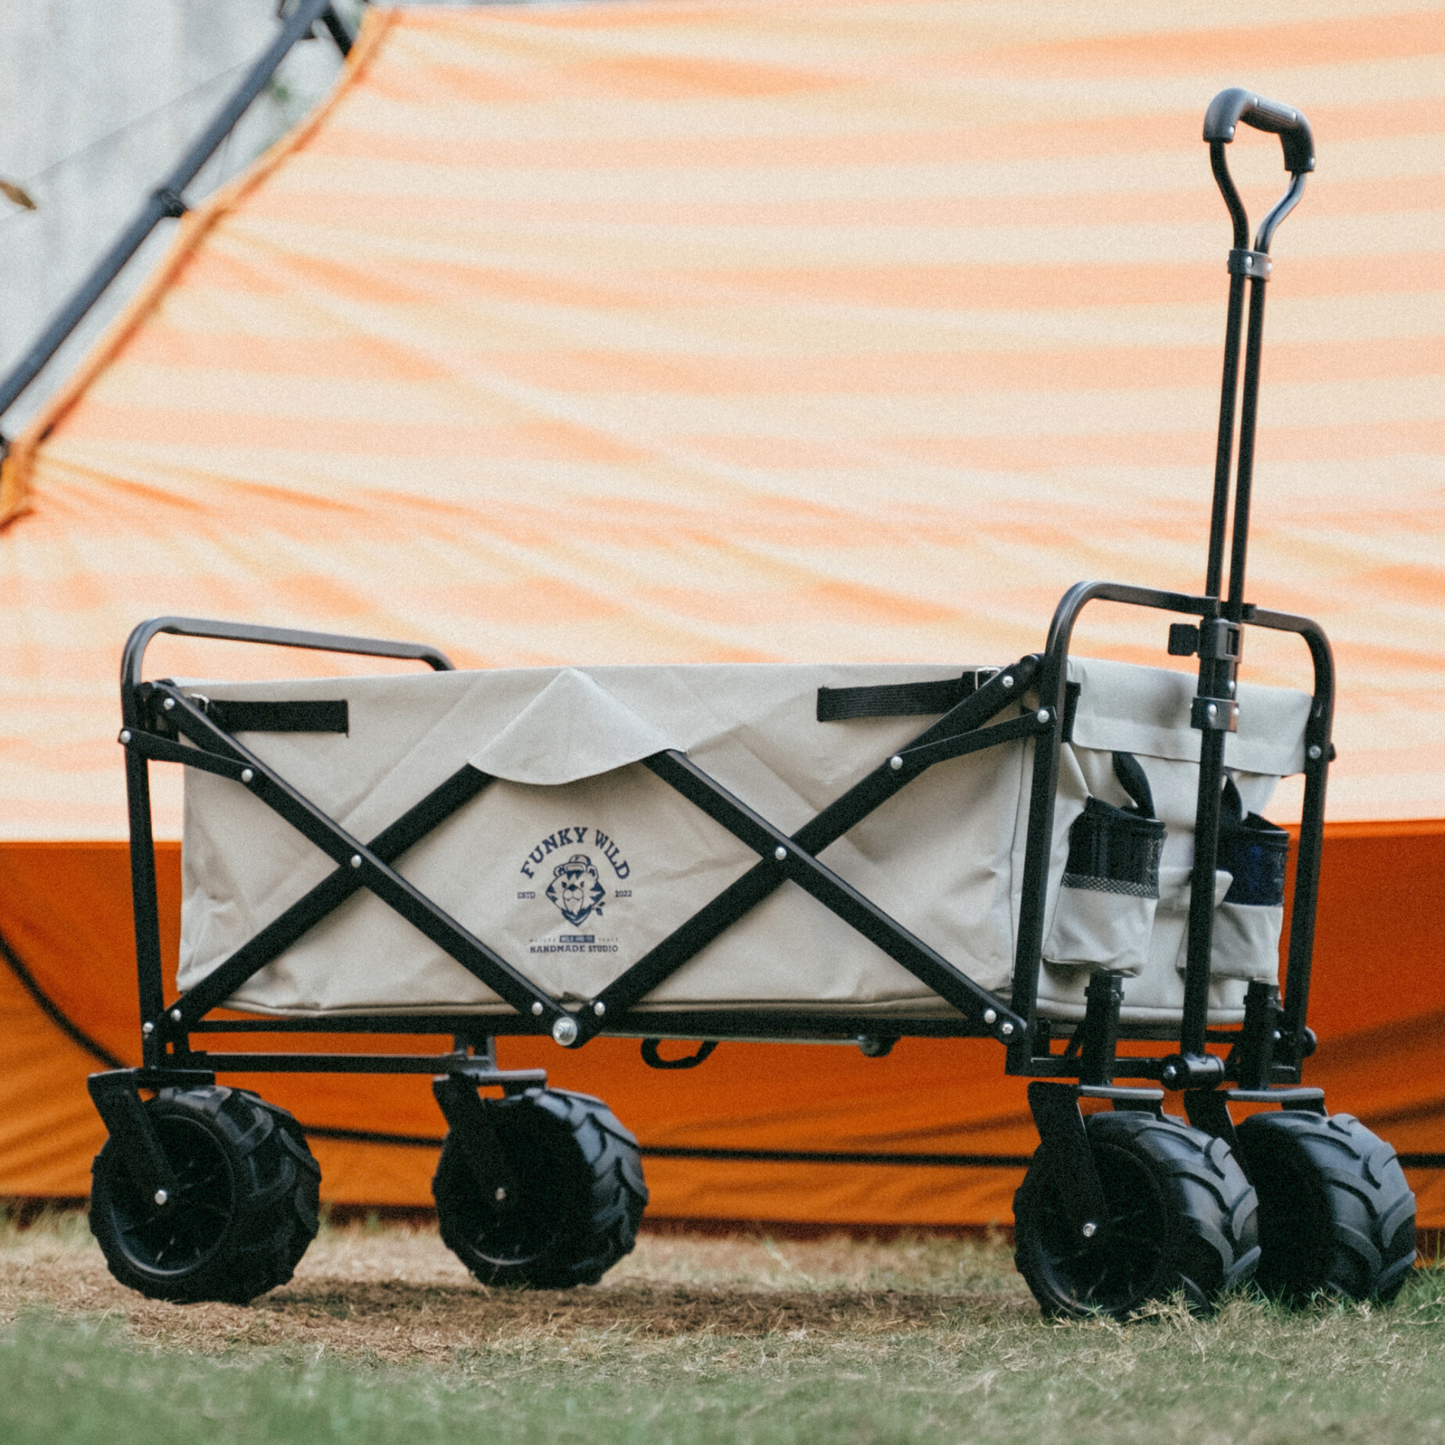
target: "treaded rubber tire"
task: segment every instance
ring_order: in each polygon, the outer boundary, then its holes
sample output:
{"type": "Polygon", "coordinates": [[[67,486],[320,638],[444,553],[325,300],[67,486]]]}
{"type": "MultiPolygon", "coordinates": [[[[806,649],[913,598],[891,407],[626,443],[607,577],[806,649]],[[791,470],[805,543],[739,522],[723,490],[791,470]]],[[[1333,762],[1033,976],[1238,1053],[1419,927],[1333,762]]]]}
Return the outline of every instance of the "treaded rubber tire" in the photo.
{"type": "Polygon", "coordinates": [[[499,1142],[516,1177],[518,1196],[505,1214],[484,1198],[452,1132],[447,1136],[432,1184],[442,1240],[482,1283],[495,1286],[562,1288],[596,1283],[608,1269],[632,1249],[648,1196],[636,1139],[598,1098],[566,1091],[534,1089],[497,1100],[483,1100],[499,1142]]]}
{"type": "Polygon", "coordinates": [[[213,1084],[184,1091],[165,1089],[145,1105],[178,1179],[177,1197],[161,1210],[135,1186],[113,1140],[108,1139],[93,1163],[89,1224],[116,1279],[151,1298],[184,1303],[210,1301],[243,1304],[288,1281],[318,1229],[320,1170],[293,1115],[250,1092],[213,1084]]]}
{"type": "Polygon", "coordinates": [[[1318,1293],[1387,1302],[1394,1298],[1412,1273],[1415,1257],[1415,1201],[1392,1147],[1349,1114],[1321,1115],[1300,1111],[1261,1112],[1245,1119],[1237,1128],[1239,1156],[1259,1195],[1261,1259],[1256,1281],[1267,1293],[1297,1304],[1318,1293]]]}
{"type": "Polygon", "coordinates": [[[1258,1260],[1255,1192],[1226,1143],[1181,1122],[1130,1111],[1093,1113],[1085,1117],[1086,1131],[1106,1200],[1106,1216],[1093,1239],[1082,1240],[1066,1216],[1044,1145],[1037,1151],[1015,1199],[1016,1265],[1047,1316],[1080,1317],[1103,1314],[1123,1320],[1148,1303],[1182,1290],[1192,1309],[1207,1310],[1218,1293],[1251,1278],[1258,1260]]]}

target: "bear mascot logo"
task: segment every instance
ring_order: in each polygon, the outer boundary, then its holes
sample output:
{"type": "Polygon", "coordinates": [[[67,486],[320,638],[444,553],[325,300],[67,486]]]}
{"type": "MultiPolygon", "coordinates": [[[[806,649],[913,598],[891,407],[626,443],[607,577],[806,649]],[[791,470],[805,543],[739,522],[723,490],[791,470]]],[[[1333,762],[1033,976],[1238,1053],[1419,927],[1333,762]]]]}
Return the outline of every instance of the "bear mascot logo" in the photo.
{"type": "Polygon", "coordinates": [[[545,891],[547,897],[561,912],[568,923],[578,927],[593,913],[601,916],[605,898],[605,890],[598,881],[598,874],[588,855],[576,854],[555,868],[553,879],[545,891]]]}

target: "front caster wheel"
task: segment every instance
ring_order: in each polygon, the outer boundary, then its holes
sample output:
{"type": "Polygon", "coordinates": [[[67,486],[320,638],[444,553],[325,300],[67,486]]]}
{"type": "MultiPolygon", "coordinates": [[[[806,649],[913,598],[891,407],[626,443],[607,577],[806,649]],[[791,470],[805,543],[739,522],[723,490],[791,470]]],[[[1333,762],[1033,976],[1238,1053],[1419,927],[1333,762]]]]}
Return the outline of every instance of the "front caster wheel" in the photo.
{"type": "Polygon", "coordinates": [[[599,1099],[559,1090],[532,1089],[522,1094],[484,1101],[488,1118],[516,1182],[514,1196],[503,1209],[479,1187],[455,1133],[447,1135],[432,1185],[442,1240],[485,1285],[562,1289],[597,1282],[605,1271],[632,1249],[648,1196],[636,1140],[599,1099]]]}
{"type": "Polygon", "coordinates": [[[1392,1148],[1348,1113],[1326,1116],[1300,1111],[1262,1112],[1245,1119],[1237,1128],[1239,1156],[1258,1193],[1261,1257],[1257,1281],[1265,1291],[1295,1303],[1318,1293],[1387,1302],[1395,1297],[1411,1274],[1415,1257],[1415,1201],[1392,1148]]]}
{"type": "Polygon", "coordinates": [[[1015,1198],[1016,1264],[1046,1315],[1080,1317],[1102,1313],[1122,1320],[1148,1303],[1182,1290],[1191,1307],[1205,1310],[1219,1292],[1251,1277],[1258,1259],[1255,1192],[1227,1145],[1200,1130],[1143,1112],[1091,1113],[1084,1123],[1106,1203],[1105,1216],[1087,1238],[1068,1214],[1046,1145],[1039,1149],[1015,1198]]]}
{"type": "Polygon", "coordinates": [[[161,1207],[134,1183],[113,1140],[107,1140],[94,1162],[89,1224],[116,1279],[151,1298],[180,1302],[217,1301],[242,1305],[289,1280],[318,1228],[319,1169],[293,1116],[250,1092],[214,1085],[183,1091],[167,1089],[144,1105],[178,1182],[174,1197],[161,1207]]]}

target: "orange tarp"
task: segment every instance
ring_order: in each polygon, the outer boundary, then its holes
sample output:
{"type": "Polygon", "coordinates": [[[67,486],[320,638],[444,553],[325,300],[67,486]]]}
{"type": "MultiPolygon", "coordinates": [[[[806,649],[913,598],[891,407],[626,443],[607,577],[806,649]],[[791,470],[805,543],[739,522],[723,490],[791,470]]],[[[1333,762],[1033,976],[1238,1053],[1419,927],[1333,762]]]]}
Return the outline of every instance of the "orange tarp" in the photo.
{"type": "MultiPolygon", "coordinates": [[[[988,1041],[902,1041],[883,1059],[866,1059],[854,1047],[726,1044],[698,1071],[658,1074],[641,1064],[636,1041],[600,1039],[573,1054],[544,1041],[502,1040],[498,1054],[508,1067],[545,1067],[553,1084],[603,1095],[649,1148],[891,1154],[1028,1155],[1036,1143],[1021,1080],[1003,1077],[1000,1048],[988,1041]]],[[[1335,825],[1327,839],[1311,1019],[1322,1041],[1307,1074],[1340,1107],[1362,1115],[1406,1154],[1445,1153],[1445,1076],[1438,1059],[1445,1016],[1445,954],[1438,946],[1438,920],[1445,911],[1445,822],[1409,826],[1335,825]],[[1392,921],[1383,947],[1379,918],[1392,921]]],[[[138,1017],[129,934],[128,872],[123,846],[0,843],[0,909],[9,942],[47,996],[101,1048],[128,1063],[138,1063],[138,1017]],[[86,911],[57,907],[56,862],[86,911]]],[[[704,1160],[655,1157],[646,1160],[654,1216],[927,1225],[1007,1223],[1019,1167],[704,1160]]],[[[83,1088],[84,1075],[101,1065],[39,1012],[9,972],[0,968],[0,1036],[7,1040],[0,1145],[5,1193],[74,1196],[87,1192],[89,1160],[105,1136],[83,1088]]],[[[276,1075],[245,1080],[313,1126],[437,1137],[444,1127],[424,1078],[276,1075]]],[[[435,1149],[345,1143],[314,1136],[328,1199],[348,1203],[427,1203],[435,1149]]],[[[159,851],[164,946],[173,971],[179,918],[179,850],[173,844],[159,851]]],[[[1411,1169],[1423,1227],[1445,1228],[1445,1171],[1411,1169]]],[[[435,1049],[439,1041],[392,1036],[368,1041],[378,1050],[435,1049]]]]}
{"type": "MultiPolygon", "coordinates": [[[[1320,170],[1274,244],[1251,557],[1252,600],[1319,618],[1334,640],[1341,681],[1315,1022],[1325,1041],[1309,1075],[1413,1152],[1445,1150],[1431,1032],[1445,1000],[1429,939],[1440,910],[1440,824],[1445,814],[1445,551],[1440,544],[1445,442],[1445,31],[1439,5],[1272,1],[1209,12],[950,1],[658,4],[371,11],[333,99],[236,182],[187,215],[151,283],[3,463],[0,509],[0,935],[77,1025],[126,1059],[134,1050],[115,672],[123,637],[141,617],[169,612],[434,641],[464,666],[714,660],[1006,660],[1040,647],[1057,596],[1081,576],[1199,587],[1214,447],[1229,229],[1198,134],[1205,104],[1224,85],[1245,84],[1303,107],[1314,123],[1320,170]]],[[[633,1046],[602,1041],[573,1056],[523,1043],[503,1046],[611,1099],[651,1145],[1019,1154],[1030,1146],[1020,1093],[986,1045],[904,1043],[881,1062],[840,1050],[728,1047],[696,1075],[642,1073],[633,1046]]],[[[657,1161],[651,1163],[658,1209],[673,1214],[939,1222],[1004,1218],[1015,1172],[657,1161]]],[[[78,1192],[98,1130],[78,1081],[90,1064],[5,971],[0,1193],[78,1192]]],[[[285,1079],[266,1084],[311,1123],[430,1134],[439,1126],[423,1084],[285,1079]]],[[[426,1155],[320,1142],[333,1198],[425,1200],[426,1155]]],[[[348,671],[354,664],[161,641],[152,673],[348,671]]],[[[1157,662],[1164,621],[1101,608],[1080,629],[1082,650],[1157,662]]],[[[1257,217],[1283,183],[1276,140],[1243,132],[1231,156],[1257,217]]],[[[1251,633],[1247,675],[1259,681],[1304,681],[1304,651],[1251,633]]],[[[178,783],[155,769],[160,834],[178,837],[178,783]]],[[[174,848],[164,856],[169,927],[176,907],[174,848]]]]}

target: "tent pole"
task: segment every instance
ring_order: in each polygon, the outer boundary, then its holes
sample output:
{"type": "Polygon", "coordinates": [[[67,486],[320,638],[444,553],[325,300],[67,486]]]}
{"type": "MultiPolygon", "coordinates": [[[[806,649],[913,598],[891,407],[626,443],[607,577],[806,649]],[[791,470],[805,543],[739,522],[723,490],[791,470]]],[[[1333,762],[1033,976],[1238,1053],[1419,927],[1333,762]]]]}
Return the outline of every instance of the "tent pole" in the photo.
{"type": "Polygon", "coordinates": [[[4,415],[40,373],[162,219],[182,216],[188,208],[182,194],[267,84],[292,47],[321,21],[345,55],[351,39],[333,10],[331,0],[301,0],[280,33],[248,73],[239,87],[148,199],[145,204],[0,385],[0,416],[4,415]]]}

